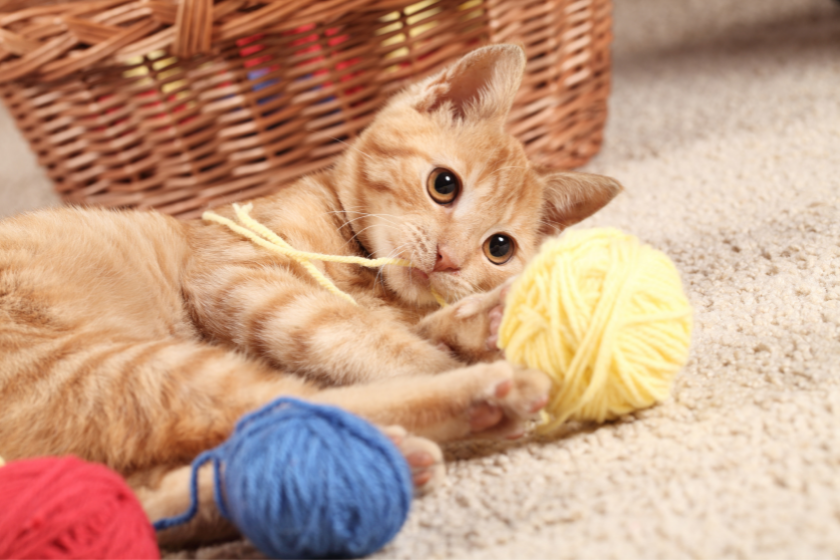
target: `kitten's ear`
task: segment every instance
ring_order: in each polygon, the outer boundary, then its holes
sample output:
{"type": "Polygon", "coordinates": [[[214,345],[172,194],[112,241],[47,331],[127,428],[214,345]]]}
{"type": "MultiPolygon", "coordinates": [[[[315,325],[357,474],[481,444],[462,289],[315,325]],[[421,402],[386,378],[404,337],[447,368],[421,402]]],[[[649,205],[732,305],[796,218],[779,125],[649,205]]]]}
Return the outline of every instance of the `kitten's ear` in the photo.
{"type": "Polygon", "coordinates": [[[520,86],[525,67],[526,59],[523,48],[513,45],[491,45],[474,50],[438,74],[420,83],[414,93],[412,103],[415,109],[421,112],[430,112],[443,108],[448,108],[456,118],[469,119],[505,119],[512,105],[513,100],[520,86]]]}
{"type": "Polygon", "coordinates": [[[546,183],[541,231],[542,235],[553,235],[574,224],[583,220],[602,208],[624,189],[616,180],[602,175],[576,172],[553,172],[541,174],[546,183]]]}

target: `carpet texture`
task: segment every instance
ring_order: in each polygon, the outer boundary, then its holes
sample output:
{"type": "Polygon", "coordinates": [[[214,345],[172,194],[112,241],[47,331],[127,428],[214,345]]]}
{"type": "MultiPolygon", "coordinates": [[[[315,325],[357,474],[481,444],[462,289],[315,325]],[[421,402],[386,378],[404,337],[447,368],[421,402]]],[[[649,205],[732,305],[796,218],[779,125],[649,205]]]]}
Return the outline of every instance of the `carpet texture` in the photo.
{"type": "MultiPolygon", "coordinates": [[[[627,191],[585,226],[618,226],[667,252],[676,261],[697,314],[692,356],[667,403],[604,426],[569,426],[561,436],[509,445],[467,444],[448,448],[449,478],[440,491],[416,501],[405,529],[374,558],[840,558],[840,4],[828,0],[616,0],[614,84],[604,150],[586,169],[618,177],[627,191]]],[[[45,182],[4,120],[0,122],[0,212],[5,214],[51,202],[45,182]]],[[[238,542],[171,555],[210,558],[259,556],[247,543],[238,542]]]]}

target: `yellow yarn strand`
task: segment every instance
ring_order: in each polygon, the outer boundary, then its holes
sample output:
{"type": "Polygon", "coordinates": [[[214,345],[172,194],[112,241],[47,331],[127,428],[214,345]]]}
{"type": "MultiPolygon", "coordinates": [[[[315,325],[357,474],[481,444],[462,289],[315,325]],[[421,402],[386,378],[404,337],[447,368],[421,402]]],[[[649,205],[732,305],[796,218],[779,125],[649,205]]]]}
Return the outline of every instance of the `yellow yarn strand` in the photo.
{"type": "Polygon", "coordinates": [[[299,262],[320,285],[332,293],[354,304],[358,304],[353,297],[337,288],[334,283],[330,280],[313,265],[310,260],[293,249],[290,249],[284,241],[280,244],[274,244],[264,239],[250,230],[237,224],[233,221],[208,211],[202,215],[202,219],[224,225],[233,231],[266,249],[281,255],[289,257],[299,262]]]}
{"type": "MultiPolygon", "coordinates": [[[[412,267],[411,263],[405,259],[389,258],[368,259],[363,257],[331,255],[301,251],[295,249],[274,232],[250,216],[253,205],[249,203],[243,206],[233,203],[233,208],[241,225],[210,211],[206,211],[202,215],[203,220],[214,222],[225,226],[256,244],[277,254],[291,258],[303,266],[316,281],[320,285],[332,293],[356,305],[357,303],[353,297],[340,289],[316,267],[310,262],[314,260],[359,265],[371,268],[376,268],[386,265],[392,265],[406,267],[412,267]]],[[[442,307],[447,305],[444,299],[432,287],[431,294],[442,307]]]]}
{"type": "Polygon", "coordinates": [[[550,401],[538,430],[551,433],[569,419],[602,422],[661,401],[669,395],[673,378],[687,361],[692,329],[692,310],[683,292],[678,271],[667,255],[616,229],[595,229],[570,231],[545,243],[537,256],[514,283],[506,300],[506,310],[499,331],[499,343],[509,361],[547,372],[554,382],[550,401]]]}
{"type": "Polygon", "coordinates": [[[437,303],[442,307],[447,307],[448,304],[444,298],[432,287],[430,287],[431,294],[437,303]]]}

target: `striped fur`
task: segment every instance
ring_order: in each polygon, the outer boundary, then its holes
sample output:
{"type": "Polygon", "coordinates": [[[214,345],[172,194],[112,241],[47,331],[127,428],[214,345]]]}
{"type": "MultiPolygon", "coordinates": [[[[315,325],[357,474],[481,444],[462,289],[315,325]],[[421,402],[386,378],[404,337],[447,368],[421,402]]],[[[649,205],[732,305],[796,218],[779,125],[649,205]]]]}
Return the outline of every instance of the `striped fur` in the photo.
{"type": "MultiPolygon", "coordinates": [[[[503,122],[521,77],[524,55],[516,47],[492,47],[473,52],[453,67],[398,94],[331,171],[305,178],[272,196],[254,201],[253,215],[298,249],[329,254],[404,257],[425,270],[437,291],[456,304],[439,310],[426,284],[399,266],[370,271],[353,265],[314,263],[361,304],[357,307],[320,289],[297,263],[266,252],[220,226],[199,221],[184,223],[153,213],[69,209],[47,210],[0,222],[0,454],[8,460],[38,455],[74,454],[109,465],[132,481],[152,517],[169,514],[184,506],[183,465],[228,436],[238,416],[284,394],[343,406],[383,425],[399,424],[422,436],[445,442],[478,432],[500,436],[516,435],[544,399],[549,385],[541,374],[513,369],[485,344],[491,330],[487,311],[501,303],[501,284],[520,271],[534,254],[545,232],[594,212],[620,189],[614,181],[589,174],[543,174],[529,163],[520,144],[504,131],[503,122]],[[463,180],[463,191],[452,206],[440,206],[429,198],[425,179],[436,166],[451,169],[463,180]],[[481,250],[484,238],[501,230],[516,239],[515,258],[502,266],[491,263],[481,250]],[[442,247],[458,265],[459,271],[433,271],[442,247]]],[[[230,207],[217,210],[231,218],[230,207]]]]}

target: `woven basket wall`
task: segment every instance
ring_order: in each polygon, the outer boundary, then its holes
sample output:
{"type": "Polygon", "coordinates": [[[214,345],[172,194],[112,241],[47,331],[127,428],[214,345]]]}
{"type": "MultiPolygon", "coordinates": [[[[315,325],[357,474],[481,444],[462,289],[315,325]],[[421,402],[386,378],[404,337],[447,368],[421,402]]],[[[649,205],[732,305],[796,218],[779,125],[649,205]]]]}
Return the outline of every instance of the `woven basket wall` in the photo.
{"type": "Polygon", "coordinates": [[[549,167],[570,168],[584,163],[600,149],[609,85],[609,46],[611,38],[610,0],[245,0],[100,0],[75,2],[0,0],[0,95],[63,198],[70,203],[122,207],[156,208],[179,217],[196,217],[203,209],[272,192],[299,176],[327,166],[369,122],[388,97],[411,80],[428,75],[477,46],[489,43],[519,43],[529,56],[525,80],[510,116],[509,129],[523,141],[532,159],[549,167]]]}

